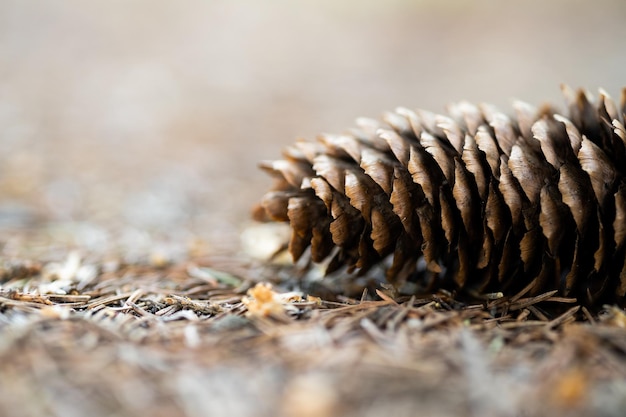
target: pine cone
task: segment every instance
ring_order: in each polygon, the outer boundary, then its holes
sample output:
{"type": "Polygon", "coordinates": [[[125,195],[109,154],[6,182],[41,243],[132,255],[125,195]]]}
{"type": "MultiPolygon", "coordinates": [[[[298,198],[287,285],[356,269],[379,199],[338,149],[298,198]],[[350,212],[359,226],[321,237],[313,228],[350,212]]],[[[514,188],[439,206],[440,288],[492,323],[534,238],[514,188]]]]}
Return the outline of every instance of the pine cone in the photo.
{"type": "Polygon", "coordinates": [[[602,90],[595,104],[587,93],[563,87],[569,114],[566,118],[547,105],[538,109],[521,102],[514,102],[514,119],[489,106],[461,102],[449,106],[447,116],[401,108],[383,115],[383,122],[359,118],[358,127],[342,135],[322,135],[316,142],[299,141],[284,151],[284,159],[260,164],[277,179],[255,213],[258,219],[289,222],[292,230],[289,250],[296,261],[306,253],[315,262],[327,261],[327,274],[347,266],[347,272],[362,275],[381,262],[386,266],[386,279],[397,287],[412,281],[421,293],[443,288],[476,295],[495,291],[512,294],[526,288],[531,296],[555,289],[561,296],[574,297],[589,305],[605,302],[624,304],[626,289],[626,130],[624,126],[626,107],[626,87],[623,91],[620,110],[602,90]]]}

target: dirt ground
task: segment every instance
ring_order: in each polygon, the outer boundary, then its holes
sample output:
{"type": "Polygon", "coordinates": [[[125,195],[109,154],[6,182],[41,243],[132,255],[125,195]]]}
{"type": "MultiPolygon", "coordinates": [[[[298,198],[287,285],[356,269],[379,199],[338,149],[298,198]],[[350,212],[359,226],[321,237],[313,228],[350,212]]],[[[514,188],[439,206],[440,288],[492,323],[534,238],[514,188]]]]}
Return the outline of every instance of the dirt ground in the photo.
{"type": "MultiPolygon", "coordinates": [[[[492,304],[462,307],[441,295],[425,299],[390,299],[384,289],[361,300],[344,297],[298,299],[286,268],[270,269],[244,252],[240,236],[251,227],[250,209],[271,183],[256,167],[259,160],[278,158],[281,149],[298,137],[313,138],[320,132],[342,132],[359,116],[374,117],[399,105],[441,111],[451,101],[491,102],[505,110],[513,97],[536,104],[548,101],[560,105],[560,83],[596,91],[600,86],[616,97],[626,82],[626,4],[620,0],[503,2],[495,0],[465,1],[230,1],[226,0],[36,1],[6,0],[0,3],[0,410],[1,416],[377,416],[383,414],[398,416],[622,416],[626,405],[626,321],[624,312],[609,306],[595,316],[574,307],[542,321],[528,298],[508,307],[492,304]],[[249,295],[257,281],[275,283],[269,304],[280,313],[273,318],[247,313],[256,307],[249,295]]],[[[253,247],[269,244],[256,238],[253,247]]]]}

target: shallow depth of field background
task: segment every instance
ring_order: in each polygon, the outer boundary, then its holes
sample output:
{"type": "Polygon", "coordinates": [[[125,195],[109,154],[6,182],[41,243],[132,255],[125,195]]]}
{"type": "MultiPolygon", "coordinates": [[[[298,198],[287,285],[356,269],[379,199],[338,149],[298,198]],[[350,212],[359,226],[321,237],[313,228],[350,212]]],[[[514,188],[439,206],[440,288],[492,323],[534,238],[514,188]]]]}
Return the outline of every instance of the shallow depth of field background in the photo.
{"type": "Polygon", "coordinates": [[[277,158],[281,149],[298,137],[313,138],[319,132],[341,132],[359,116],[376,116],[399,105],[441,111],[447,102],[464,99],[491,102],[506,109],[513,97],[537,104],[547,99],[560,104],[560,82],[596,91],[601,86],[615,97],[626,83],[626,4],[621,0],[588,2],[571,0],[507,2],[492,0],[471,1],[399,0],[379,1],[193,0],[39,1],[5,0],[0,3],[0,227],[14,229],[50,224],[73,224],[77,245],[99,252],[130,238],[133,249],[143,235],[155,236],[167,242],[185,242],[196,237],[223,248],[237,249],[239,231],[248,222],[249,209],[271,183],[255,166],[259,160],[277,158]]]}

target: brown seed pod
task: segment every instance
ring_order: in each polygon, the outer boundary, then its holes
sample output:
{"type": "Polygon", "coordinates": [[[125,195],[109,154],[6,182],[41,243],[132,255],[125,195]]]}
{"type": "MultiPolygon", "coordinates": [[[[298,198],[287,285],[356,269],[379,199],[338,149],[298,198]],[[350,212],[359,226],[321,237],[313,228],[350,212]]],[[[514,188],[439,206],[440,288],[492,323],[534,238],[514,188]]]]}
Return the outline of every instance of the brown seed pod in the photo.
{"type": "Polygon", "coordinates": [[[277,179],[272,190],[266,194],[255,214],[258,219],[289,222],[292,232],[289,249],[296,261],[306,253],[314,262],[327,261],[327,273],[346,267],[348,272],[362,275],[381,262],[386,266],[386,279],[397,287],[412,281],[420,293],[445,288],[476,294],[498,291],[511,294],[528,287],[531,295],[557,289],[561,296],[574,297],[587,304],[614,302],[624,304],[626,289],[626,131],[624,123],[626,108],[626,88],[622,92],[621,107],[617,107],[603,90],[594,102],[586,92],[562,87],[568,109],[565,117],[546,105],[537,110],[526,103],[514,102],[514,117],[509,117],[491,106],[463,102],[450,105],[446,116],[401,108],[383,115],[382,121],[359,119],[356,128],[342,135],[322,135],[315,141],[299,141],[284,151],[284,159],[260,164],[277,179]]]}

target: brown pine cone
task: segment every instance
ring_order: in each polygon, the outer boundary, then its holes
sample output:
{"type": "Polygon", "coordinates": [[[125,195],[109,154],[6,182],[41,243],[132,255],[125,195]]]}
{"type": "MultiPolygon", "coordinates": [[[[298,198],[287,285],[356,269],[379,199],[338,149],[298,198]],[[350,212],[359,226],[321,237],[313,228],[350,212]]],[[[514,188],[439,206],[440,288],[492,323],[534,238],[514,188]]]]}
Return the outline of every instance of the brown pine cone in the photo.
{"type": "Polygon", "coordinates": [[[289,222],[292,230],[289,249],[295,261],[306,253],[314,262],[326,261],[328,274],[346,266],[348,273],[366,274],[375,264],[386,264],[386,279],[397,287],[412,281],[420,293],[445,288],[476,295],[491,292],[515,293],[526,287],[531,295],[553,290],[591,305],[610,301],[624,304],[626,289],[626,131],[624,127],[626,87],[619,110],[604,91],[594,103],[587,93],[562,87],[569,108],[565,117],[546,105],[538,110],[522,102],[515,102],[513,119],[491,106],[462,102],[449,106],[447,116],[401,108],[383,115],[383,121],[359,119],[356,128],[343,135],[322,135],[315,142],[299,141],[284,151],[284,159],[260,164],[276,178],[275,186],[265,196],[255,217],[260,219],[289,222]]]}

